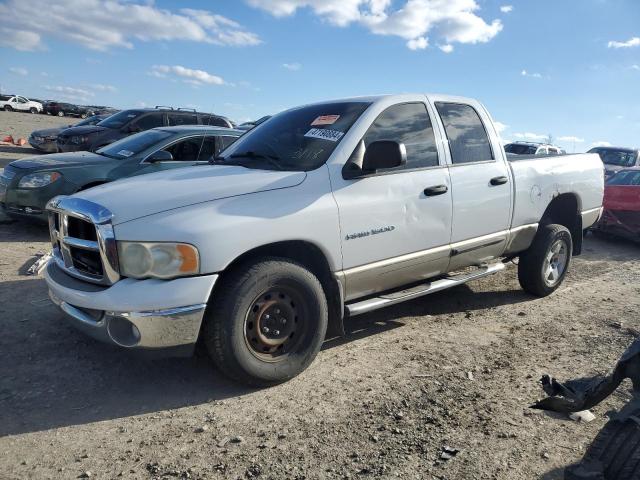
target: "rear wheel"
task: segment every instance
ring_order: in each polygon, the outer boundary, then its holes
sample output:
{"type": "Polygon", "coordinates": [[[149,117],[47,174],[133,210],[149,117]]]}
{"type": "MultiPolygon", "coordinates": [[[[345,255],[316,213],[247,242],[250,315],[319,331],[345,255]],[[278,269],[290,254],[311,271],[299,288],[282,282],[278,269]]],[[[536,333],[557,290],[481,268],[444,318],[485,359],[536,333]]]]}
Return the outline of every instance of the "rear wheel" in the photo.
{"type": "Polygon", "coordinates": [[[217,367],[226,375],[238,381],[252,385],[267,386],[278,384],[294,377],[308,367],[318,353],[325,336],[328,320],[328,310],[326,298],[319,280],[303,266],[287,260],[272,258],[238,267],[221,279],[221,284],[217,287],[207,312],[203,335],[209,353],[217,367]]]}
{"type": "Polygon", "coordinates": [[[566,274],[571,260],[572,250],[572,239],[569,230],[562,225],[550,224],[540,228],[533,243],[527,251],[520,255],[518,267],[518,277],[520,285],[527,292],[540,297],[547,296],[556,290],[561,284],[566,274]]]}
{"type": "Polygon", "coordinates": [[[81,113],[80,116],[81,119],[83,119],[87,118],[87,113],[81,113]]]}
{"type": "Polygon", "coordinates": [[[9,105],[5,105],[4,108],[5,111],[10,112],[13,110],[11,106],[9,105]]]}
{"type": "Polygon", "coordinates": [[[57,114],[57,116],[62,117],[64,116],[64,112],[63,111],[59,111],[57,114]]]}

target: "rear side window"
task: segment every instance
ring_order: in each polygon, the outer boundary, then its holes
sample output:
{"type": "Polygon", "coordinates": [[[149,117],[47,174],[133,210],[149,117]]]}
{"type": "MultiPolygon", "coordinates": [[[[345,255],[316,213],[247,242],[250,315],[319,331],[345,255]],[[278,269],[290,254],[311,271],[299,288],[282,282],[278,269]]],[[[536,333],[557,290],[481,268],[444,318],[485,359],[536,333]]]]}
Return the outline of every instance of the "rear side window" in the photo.
{"type": "Polygon", "coordinates": [[[476,110],[469,105],[437,102],[436,107],[443,123],[449,142],[451,155],[453,164],[460,164],[492,160],[494,157],[486,130],[476,110]]]}
{"type": "Polygon", "coordinates": [[[197,124],[197,115],[193,114],[169,114],[168,117],[169,126],[189,125],[193,125],[197,124]]]}
{"type": "Polygon", "coordinates": [[[403,168],[408,169],[430,167],[439,165],[433,129],[426,107],[423,103],[408,103],[393,106],[384,111],[375,121],[364,136],[365,147],[375,141],[390,140],[405,144],[407,155],[407,163],[403,168]]]}
{"type": "Polygon", "coordinates": [[[230,127],[229,122],[223,118],[213,115],[201,115],[201,124],[206,125],[224,127],[230,127]]]}
{"type": "Polygon", "coordinates": [[[163,126],[163,113],[152,113],[141,117],[135,121],[134,125],[142,131],[154,128],[163,126]]]}
{"type": "Polygon", "coordinates": [[[219,149],[217,153],[221,152],[238,139],[238,137],[228,136],[223,136],[218,137],[219,139],[219,149]]]}

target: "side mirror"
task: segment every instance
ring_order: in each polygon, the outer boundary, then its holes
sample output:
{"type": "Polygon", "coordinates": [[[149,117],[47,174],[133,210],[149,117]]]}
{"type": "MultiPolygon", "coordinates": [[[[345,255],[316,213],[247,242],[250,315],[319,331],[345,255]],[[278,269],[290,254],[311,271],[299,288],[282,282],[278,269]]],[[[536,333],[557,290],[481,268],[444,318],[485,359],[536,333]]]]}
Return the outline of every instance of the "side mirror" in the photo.
{"type": "Polygon", "coordinates": [[[147,162],[152,163],[171,161],[173,161],[173,157],[171,153],[165,150],[159,150],[150,155],[146,160],[147,162]]]}
{"type": "Polygon", "coordinates": [[[381,169],[389,169],[398,167],[406,164],[406,149],[404,144],[399,142],[386,140],[373,142],[366,148],[362,139],[343,168],[343,179],[351,179],[375,173],[381,169]]]}

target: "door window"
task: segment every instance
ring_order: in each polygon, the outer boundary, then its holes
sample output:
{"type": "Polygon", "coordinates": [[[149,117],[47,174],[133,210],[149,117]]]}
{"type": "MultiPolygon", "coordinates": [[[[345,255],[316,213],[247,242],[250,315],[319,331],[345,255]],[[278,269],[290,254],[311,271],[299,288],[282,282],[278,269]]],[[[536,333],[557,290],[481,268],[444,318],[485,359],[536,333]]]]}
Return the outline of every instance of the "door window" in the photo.
{"type": "Polygon", "coordinates": [[[219,139],[219,150],[215,153],[217,154],[221,152],[238,139],[238,137],[226,136],[220,136],[219,139]]]}
{"type": "Polygon", "coordinates": [[[134,125],[139,131],[143,131],[154,128],[163,126],[163,113],[153,113],[144,116],[137,120],[134,125]]]}
{"type": "MultiPolygon", "coordinates": [[[[205,148],[215,148],[215,142],[209,141],[208,143],[207,140],[214,140],[209,137],[204,143],[203,141],[203,137],[193,137],[175,143],[164,149],[172,154],[174,161],[194,162],[199,159],[199,152],[201,157],[203,157],[205,148]]],[[[206,160],[210,159],[210,155],[206,160]]]]}
{"type": "Polygon", "coordinates": [[[197,124],[197,116],[194,114],[168,114],[168,119],[170,127],[171,126],[188,125],[192,125],[197,124]]]}
{"type": "Polygon", "coordinates": [[[486,130],[476,110],[469,105],[437,102],[436,107],[443,123],[449,142],[450,150],[453,164],[460,164],[492,160],[494,157],[486,130]]]}
{"type": "Polygon", "coordinates": [[[375,121],[364,136],[365,147],[375,141],[392,140],[404,144],[406,148],[407,162],[405,166],[394,169],[411,169],[438,166],[439,162],[433,129],[426,107],[422,102],[395,105],[384,111],[375,121]]]}
{"type": "Polygon", "coordinates": [[[27,100],[25,98],[21,97],[17,97],[19,103],[27,103],[27,100]]]}

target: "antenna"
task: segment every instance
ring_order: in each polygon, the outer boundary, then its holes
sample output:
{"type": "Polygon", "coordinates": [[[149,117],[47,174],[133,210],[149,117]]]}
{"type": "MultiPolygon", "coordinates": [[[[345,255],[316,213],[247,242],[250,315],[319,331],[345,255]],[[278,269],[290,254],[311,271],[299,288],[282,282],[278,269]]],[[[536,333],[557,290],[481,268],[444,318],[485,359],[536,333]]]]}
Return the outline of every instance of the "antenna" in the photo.
{"type": "MultiPolygon", "coordinates": [[[[202,138],[201,144],[195,161],[199,161],[200,157],[206,137],[206,132],[204,132],[202,138]]],[[[211,112],[208,117],[207,126],[210,126],[211,121],[212,117],[215,106],[213,103],[212,107],[211,112]]],[[[214,146],[214,156],[215,154],[215,144],[214,146]]]]}

